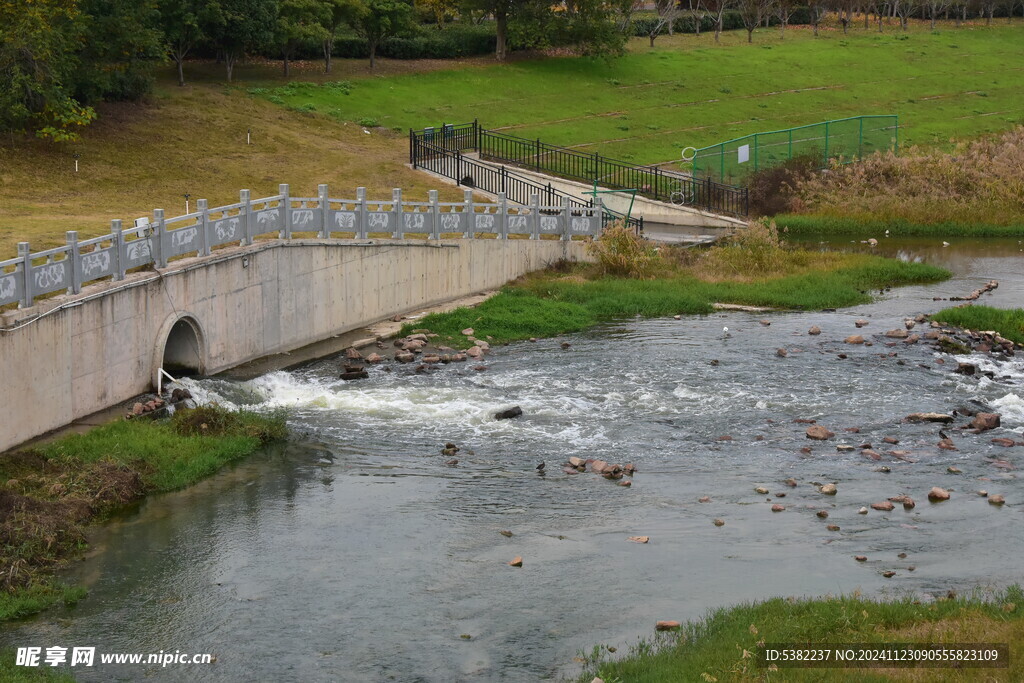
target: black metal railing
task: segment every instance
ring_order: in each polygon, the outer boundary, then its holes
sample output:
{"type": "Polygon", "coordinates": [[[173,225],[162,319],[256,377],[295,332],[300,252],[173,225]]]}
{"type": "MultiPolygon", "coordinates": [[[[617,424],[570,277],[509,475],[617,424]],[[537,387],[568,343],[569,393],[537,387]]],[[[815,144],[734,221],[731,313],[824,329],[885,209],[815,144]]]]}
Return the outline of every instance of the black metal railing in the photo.
{"type": "Polygon", "coordinates": [[[747,188],[718,183],[709,178],[701,179],[655,166],[636,166],[595,153],[588,153],[485,129],[475,122],[464,124],[446,124],[438,128],[426,128],[420,131],[410,131],[410,162],[415,164],[414,151],[418,141],[424,141],[450,152],[477,151],[482,159],[511,164],[544,173],[589,182],[596,182],[599,186],[611,189],[636,189],[639,194],[655,200],[693,207],[714,213],[745,217],[749,208],[747,188]]]}
{"type": "MultiPolygon", "coordinates": [[[[503,193],[509,201],[522,205],[530,205],[535,194],[541,206],[551,207],[564,205],[567,201],[570,207],[589,208],[593,206],[593,201],[576,197],[553,188],[551,184],[542,184],[513,172],[504,166],[495,167],[466,157],[458,147],[465,142],[464,131],[459,132],[460,127],[452,127],[456,129],[450,136],[432,139],[424,135],[417,135],[415,131],[410,131],[410,162],[414,168],[422,168],[456,181],[459,185],[469,188],[476,188],[492,194],[503,193]]],[[[603,224],[625,220],[627,216],[603,206],[603,224]]],[[[643,231],[643,218],[631,217],[627,224],[639,231],[643,231]]]]}

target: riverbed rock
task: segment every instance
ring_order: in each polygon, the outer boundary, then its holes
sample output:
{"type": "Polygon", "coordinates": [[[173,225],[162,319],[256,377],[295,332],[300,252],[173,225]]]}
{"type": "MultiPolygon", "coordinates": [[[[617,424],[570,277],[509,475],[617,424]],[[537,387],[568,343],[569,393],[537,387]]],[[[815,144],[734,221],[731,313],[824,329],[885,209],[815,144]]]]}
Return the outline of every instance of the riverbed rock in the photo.
{"type": "Polygon", "coordinates": [[[906,329],[897,329],[899,328],[887,331],[884,336],[890,338],[894,338],[905,339],[910,335],[906,329]]]}
{"type": "Polygon", "coordinates": [[[656,622],[656,631],[673,631],[681,629],[681,623],[677,621],[665,620],[667,621],[660,621],[656,622]]]}
{"type": "Polygon", "coordinates": [[[926,422],[951,423],[954,419],[952,415],[946,414],[926,412],[914,413],[907,416],[903,419],[907,422],[915,423],[926,422]]]}
{"type": "Polygon", "coordinates": [[[703,496],[698,499],[699,504],[700,503],[710,503],[712,499],[708,496],[703,496]]]}
{"type": "Polygon", "coordinates": [[[477,365],[473,367],[473,370],[479,372],[487,371],[488,370],[488,366],[484,365],[477,365]]]}
{"type": "Polygon", "coordinates": [[[895,437],[885,436],[887,437],[883,437],[882,441],[888,444],[895,445],[899,444],[899,439],[893,438],[895,437]]]}
{"type": "Polygon", "coordinates": [[[797,481],[791,478],[784,481],[784,484],[789,487],[794,488],[798,485],[797,481]]]}
{"type": "Polygon", "coordinates": [[[816,514],[816,516],[823,519],[828,518],[829,514],[826,510],[819,510],[816,514]]]}
{"type": "Polygon", "coordinates": [[[341,374],[341,379],[346,381],[350,381],[360,379],[365,379],[369,377],[367,370],[360,369],[355,371],[348,371],[341,374]]]}
{"type": "Polygon", "coordinates": [[[993,505],[997,505],[997,506],[1005,504],[1005,500],[1003,495],[999,494],[994,494],[988,497],[988,502],[993,505]]]}
{"type": "Polygon", "coordinates": [[[880,502],[873,503],[869,506],[873,509],[880,511],[892,511],[895,507],[893,503],[889,501],[882,501],[880,502]]]}
{"type": "Polygon", "coordinates": [[[850,452],[856,450],[854,446],[847,444],[841,444],[836,446],[836,450],[839,452],[850,452]]]}
{"type": "Polygon", "coordinates": [[[902,502],[902,504],[905,510],[909,510],[915,508],[916,504],[914,500],[909,496],[905,496],[902,502]]]}
{"type": "Polygon", "coordinates": [[[863,336],[859,335],[850,335],[843,341],[848,344],[854,344],[858,345],[866,343],[863,336]]]}
{"type": "Polygon", "coordinates": [[[955,445],[951,439],[945,438],[939,441],[937,445],[939,449],[955,451],[959,449],[955,445]]]}
{"type": "Polygon", "coordinates": [[[869,323],[869,321],[865,319],[862,318],[857,320],[854,323],[857,328],[861,328],[867,326],[869,323]]]}
{"type": "Polygon", "coordinates": [[[725,521],[721,519],[717,518],[713,520],[713,524],[718,527],[724,526],[725,522],[725,521]]]}
{"type": "Polygon", "coordinates": [[[773,504],[771,507],[771,511],[774,512],[781,512],[785,510],[785,506],[784,506],[780,504],[773,504]]]}
{"type": "Polygon", "coordinates": [[[500,420],[509,419],[521,416],[523,412],[520,406],[515,406],[504,410],[496,412],[494,416],[496,420],[500,420]]]}
{"type": "Polygon", "coordinates": [[[516,567],[523,567],[523,560],[521,556],[516,556],[513,560],[509,562],[509,566],[516,567]]]}
{"type": "Polygon", "coordinates": [[[809,336],[810,335],[820,335],[821,333],[821,329],[816,325],[811,327],[808,331],[809,336]]]}
{"type": "Polygon", "coordinates": [[[637,471],[636,466],[632,463],[628,463],[622,467],[623,471],[626,475],[630,476],[634,475],[637,471]]]}
{"type": "Polygon", "coordinates": [[[928,499],[932,502],[939,502],[949,500],[950,496],[949,492],[940,487],[933,487],[928,494],[928,499]]]}
{"type": "Polygon", "coordinates": [[[864,457],[874,461],[880,461],[882,457],[880,453],[872,449],[868,448],[862,450],[861,455],[864,457]]]}
{"type": "Polygon", "coordinates": [[[991,439],[991,443],[1004,447],[1011,447],[1017,444],[1013,439],[999,437],[991,439]]]}
{"type": "Polygon", "coordinates": [[[783,348],[778,348],[775,354],[779,357],[785,358],[788,354],[787,350],[783,348]]]}
{"type": "Polygon", "coordinates": [[[971,428],[981,431],[985,431],[999,427],[1001,422],[999,414],[993,413],[984,413],[978,412],[970,424],[971,428]]]}
{"type": "Polygon", "coordinates": [[[470,358],[477,359],[481,358],[483,355],[482,349],[478,346],[474,345],[465,351],[465,355],[470,358]]]}
{"type": "Polygon", "coordinates": [[[346,359],[351,360],[362,360],[363,356],[360,351],[353,347],[350,347],[345,350],[344,355],[346,359]]]}
{"type": "Polygon", "coordinates": [[[838,525],[832,524],[830,524],[826,526],[827,530],[835,532],[836,531],[840,531],[841,527],[838,525]]]}
{"type": "Polygon", "coordinates": [[[855,561],[860,562],[866,562],[868,558],[867,557],[862,555],[859,555],[854,557],[855,561]]]}
{"type": "Polygon", "coordinates": [[[380,355],[374,352],[368,355],[365,359],[367,363],[376,364],[381,363],[383,359],[380,355]]]}
{"type": "Polygon", "coordinates": [[[435,354],[427,354],[422,357],[422,362],[429,364],[437,364],[441,362],[441,357],[435,354]]]}
{"type": "Polygon", "coordinates": [[[131,416],[139,416],[143,414],[144,410],[144,404],[140,402],[137,402],[133,404],[131,411],[131,416]]]}
{"type": "Polygon", "coordinates": [[[627,487],[631,487],[632,483],[632,481],[627,479],[624,480],[616,482],[618,486],[627,487]]]}
{"type": "Polygon", "coordinates": [[[565,349],[569,349],[572,346],[570,342],[562,342],[561,344],[561,348],[565,349]]]}
{"type": "Polygon", "coordinates": [[[755,487],[755,492],[761,495],[766,495],[769,493],[769,489],[765,487],[761,486],[755,487]]]}
{"type": "Polygon", "coordinates": [[[890,578],[894,576],[895,576],[896,572],[891,570],[887,570],[882,572],[881,571],[882,576],[886,578],[890,578]]]}
{"type": "Polygon", "coordinates": [[[570,466],[575,468],[580,469],[584,468],[586,464],[585,460],[576,456],[571,456],[567,459],[570,466]]]}
{"type": "Polygon", "coordinates": [[[467,357],[464,353],[456,353],[451,356],[451,362],[455,362],[457,363],[466,361],[467,357]]]}
{"type": "Polygon", "coordinates": [[[822,494],[827,495],[837,495],[837,488],[835,484],[831,483],[823,484],[819,490],[822,494]]]}
{"type": "Polygon", "coordinates": [[[637,543],[644,544],[649,543],[650,538],[647,536],[631,536],[626,540],[637,543]]]}
{"type": "Polygon", "coordinates": [[[869,512],[867,507],[862,507],[858,510],[858,514],[865,515],[869,512]]]}
{"type": "Polygon", "coordinates": [[[826,428],[820,425],[815,425],[810,427],[806,431],[806,438],[817,440],[826,440],[835,436],[835,434],[826,428]]]}
{"type": "Polygon", "coordinates": [[[466,328],[461,331],[461,335],[462,334],[466,336],[470,336],[474,335],[475,331],[473,328],[466,328]]]}

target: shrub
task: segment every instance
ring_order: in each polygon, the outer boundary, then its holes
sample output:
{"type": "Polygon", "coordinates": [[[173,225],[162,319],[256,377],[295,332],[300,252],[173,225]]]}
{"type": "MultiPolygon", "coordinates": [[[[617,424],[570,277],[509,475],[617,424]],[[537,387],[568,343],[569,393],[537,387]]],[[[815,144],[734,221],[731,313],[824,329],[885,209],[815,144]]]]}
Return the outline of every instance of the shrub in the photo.
{"type": "Polygon", "coordinates": [[[660,260],[659,253],[652,243],[640,236],[634,230],[617,221],[607,227],[597,239],[588,245],[588,249],[598,260],[600,266],[605,274],[643,279],[650,277],[653,273],[660,260]]]}
{"type": "Polygon", "coordinates": [[[798,185],[818,173],[821,163],[821,155],[813,152],[796,156],[777,165],[761,169],[750,174],[747,179],[749,208],[754,216],[771,216],[791,210],[791,200],[798,185]]]}

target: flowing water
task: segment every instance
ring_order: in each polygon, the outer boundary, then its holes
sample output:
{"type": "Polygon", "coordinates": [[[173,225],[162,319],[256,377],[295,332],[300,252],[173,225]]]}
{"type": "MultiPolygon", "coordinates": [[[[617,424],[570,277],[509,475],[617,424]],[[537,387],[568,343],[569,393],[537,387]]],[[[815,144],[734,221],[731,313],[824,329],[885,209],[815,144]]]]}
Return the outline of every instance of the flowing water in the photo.
{"type": "MultiPolygon", "coordinates": [[[[218,658],[212,666],[111,665],[74,669],[79,680],[468,681],[534,681],[574,674],[573,655],[598,643],[627,647],[662,619],[696,619],[712,608],[775,595],[816,595],[864,590],[868,595],[933,594],[1020,582],[1024,491],[1014,469],[1024,449],[991,445],[992,436],[1020,437],[1024,419],[1024,360],[981,361],[997,379],[952,375],[955,360],[921,344],[888,346],[879,333],[902,325],[904,318],[950,305],[932,298],[966,294],[992,277],[1002,284],[984,303],[1019,307],[1024,299],[1021,245],[1014,240],[952,244],[885,240],[882,253],[947,265],[957,276],[941,284],[888,291],[875,303],[834,312],[760,314],[724,313],[705,317],[618,321],[578,335],[495,348],[483,373],[452,364],[430,376],[375,368],[365,382],[343,383],[336,358],[246,381],[207,379],[192,384],[196,395],[254,409],[289,406],[294,438],[182,492],[153,497],[96,532],[93,553],[67,577],[89,586],[90,596],[76,607],[29,620],[0,636],[0,646],[96,646],[99,652],[211,652],[218,658]],[[1003,427],[980,435],[953,433],[959,451],[937,450],[938,426],[902,423],[911,411],[948,411],[975,400],[1003,414],[1003,427]],[[565,474],[559,465],[571,455],[637,464],[631,489],[590,474],[565,474]],[[883,453],[885,436],[896,437],[913,462],[837,452],[836,444],[870,442],[883,453]],[[905,492],[918,500],[915,510],[858,514],[859,507],[905,492]],[[815,419],[838,434],[831,442],[809,442],[796,418],[815,419]],[[862,331],[873,346],[845,346],[859,316],[871,321],[862,331]],[[951,501],[930,505],[925,493],[936,484],[952,490],[951,501]],[[524,417],[498,422],[492,412],[520,404],[524,417]],[[453,466],[438,451],[449,440],[463,448],[453,466]],[[1004,493],[1009,504],[995,508],[973,492],[1004,493]],[[837,482],[838,496],[822,496],[814,482],[837,482]],[[628,542],[633,535],[650,536],[649,545],[628,542]],[[522,569],[507,565],[515,555],[524,558],[522,569]],[[805,334],[812,324],[824,330],[817,338],[805,334]]],[[[836,242],[827,247],[869,249],[857,243],[836,242]]]]}

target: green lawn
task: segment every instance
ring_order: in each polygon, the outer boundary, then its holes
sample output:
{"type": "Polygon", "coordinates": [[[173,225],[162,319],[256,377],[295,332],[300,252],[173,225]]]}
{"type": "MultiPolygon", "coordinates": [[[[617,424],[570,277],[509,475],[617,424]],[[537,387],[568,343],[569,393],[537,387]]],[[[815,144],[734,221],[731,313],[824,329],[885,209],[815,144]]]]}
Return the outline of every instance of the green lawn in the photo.
{"type": "Polygon", "coordinates": [[[756,31],[754,45],[745,44],[745,31],[724,34],[721,46],[714,43],[713,35],[661,37],[652,50],[641,40],[633,41],[626,57],[609,61],[575,58],[534,59],[493,66],[453,65],[452,69],[355,80],[349,93],[313,85],[266,93],[291,107],[311,106],[319,113],[345,120],[375,119],[382,126],[405,128],[479,119],[484,126],[645,164],[677,159],[682,146],[704,146],[743,135],[862,114],[899,114],[901,144],[947,145],[950,138],[964,139],[1007,129],[1024,120],[1024,24],[997,23],[992,26],[943,26],[936,33],[916,26],[910,32],[852,29],[848,36],[832,29],[814,39],[806,28],[791,29],[783,41],[776,29],[756,31]]]}

